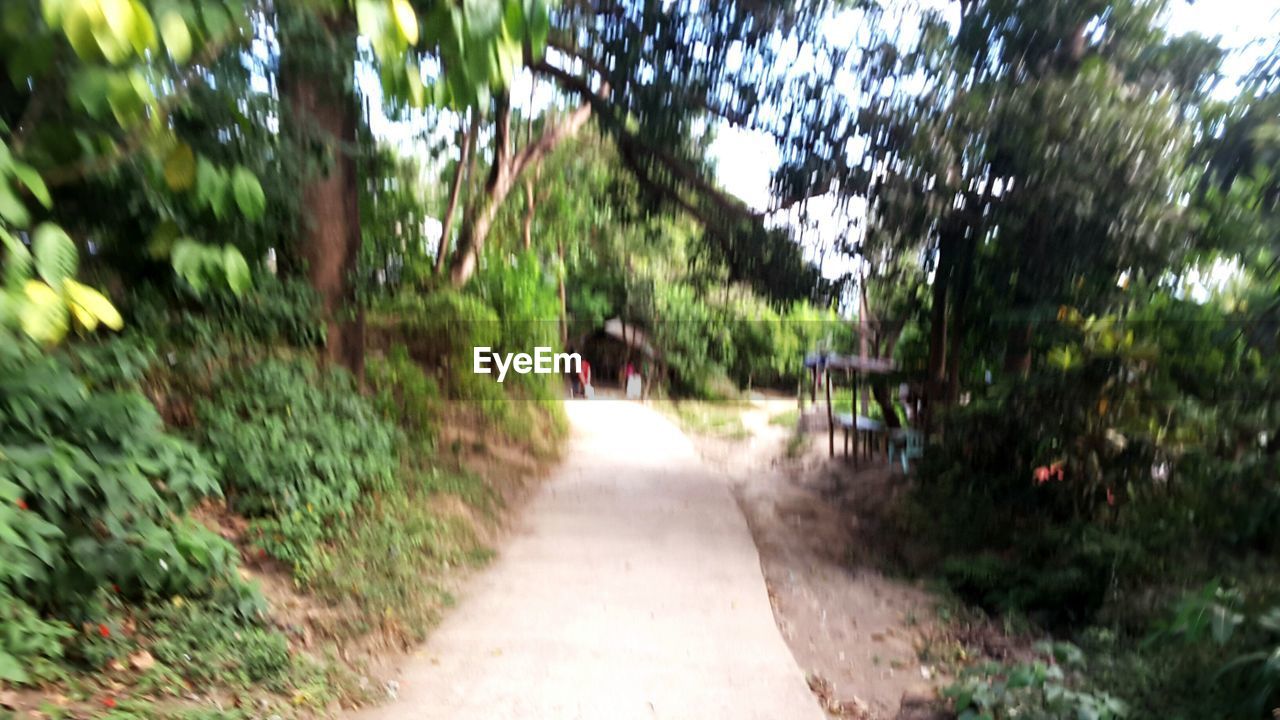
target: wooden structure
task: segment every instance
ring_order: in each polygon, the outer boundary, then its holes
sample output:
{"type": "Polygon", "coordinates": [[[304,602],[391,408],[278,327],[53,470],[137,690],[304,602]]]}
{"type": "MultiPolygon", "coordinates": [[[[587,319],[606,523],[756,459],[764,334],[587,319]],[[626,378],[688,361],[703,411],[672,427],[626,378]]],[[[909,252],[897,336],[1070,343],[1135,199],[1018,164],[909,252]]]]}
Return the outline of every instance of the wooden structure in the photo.
{"type": "MultiPolygon", "coordinates": [[[[866,376],[892,373],[897,369],[892,359],[851,356],[843,356],[833,353],[815,353],[805,357],[804,364],[811,374],[810,396],[813,405],[817,405],[817,395],[820,384],[824,389],[829,439],[829,455],[834,458],[836,424],[840,424],[844,432],[845,452],[848,453],[850,434],[854,436],[854,457],[856,462],[858,454],[858,438],[868,439],[869,434],[877,432],[877,421],[856,414],[857,386],[866,376]],[[837,418],[833,410],[831,391],[831,371],[843,372],[854,391],[855,413],[837,418]]],[[[869,441],[864,449],[869,456],[870,448],[869,441]]]]}

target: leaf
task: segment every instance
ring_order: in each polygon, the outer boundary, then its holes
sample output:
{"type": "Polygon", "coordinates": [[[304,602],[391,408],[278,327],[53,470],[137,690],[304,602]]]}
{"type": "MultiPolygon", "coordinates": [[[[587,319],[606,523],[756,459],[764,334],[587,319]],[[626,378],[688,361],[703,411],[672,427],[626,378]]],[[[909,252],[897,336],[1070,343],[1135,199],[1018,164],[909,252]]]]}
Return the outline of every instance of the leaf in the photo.
{"type": "Polygon", "coordinates": [[[196,185],[196,159],[192,149],[187,143],[179,143],[170,152],[164,161],[163,172],[166,184],[172,191],[187,191],[196,185]]]}
{"type": "Polygon", "coordinates": [[[170,9],[161,14],[159,31],[165,47],[172,59],[179,64],[184,63],[190,58],[193,46],[191,34],[184,19],[176,10],[170,9]]]}
{"type": "Polygon", "coordinates": [[[173,245],[170,255],[170,262],[176,273],[198,291],[202,290],[204,286],[202,275],[202,262],[201,257],[203,248],[199,243],[188,237],[179,238],[173,245]]]}
{"type": "Polygon", "coordinates": [[[130,0],[133,24],[130,30],[129,37],[134,50],[139,56],[144,56],[147,52],[156,49],[157,36],[155,24],[146,8],[137,0],[130,0]]]}
{"type": "Polygon", "coordinates": [[[405,41],[410,45],[416,45],[419,38],[419,30],[417,18],[412,7],[407,0],[391,0],[391,6],[393,19],[397,30],[405,41]]]}
{"type": "Polygon", "coordinates": [[[26,227],[30,221],[30,216],[25,206],[7,183],[0,181],[0,217],[17,227],[26,227]]]}
{"type": "Polygon", "coordinates": [[[40,174],[31,166],[18,162],[13,162],[11,168],[14,174],[41,204],[46,208],[50,208],[52,204],[52,199],[49,191],[40,174]]]}
{"type": "Polygon", "coordinates": [[[197,199],[201,204],[212,205],[213,199],[224,191],[225,180],[219,168],[204,157],[199,157],[196,162],[196,181],[197,199]]]}
{"type": "Polygon", "coordinates": [[[242,166],[238,166],[235,170],[232,177],[232,186],[237,205],[247,218],[257,220],[261,218],[265,210],[266,201],[264,193],[259,182],[252,172],[242,166]]]}
{"type": "Polygon", "coordinates": [[[50,286],[56,289],[60,288],[63,280],[75,276],[78,260],[78,253],[74,243],[64,230],[51,223],[43,223],[34,230],[32,248],[37,272],[50,286]]]}
{"type": "Polygon", "coordinates": [[[66,308],[60,296],[50,286],[35,280],[26,282],[25,291],[27,299],[21,310],[21,325],[24,333],[37,341],[49,344],[55,343],[65,335],[68,322],[66,308]]]}
{"type": "Polygon", "coordinates": [[[18,660],[12,655],[0,649],[0,680],[10,683],[21,684],[29,681],[29,677],[18,660]]]}
{"type": "Polygon", "coordinates": [[[95,289],[79,283],[74,280],[68,279],[65,283],[65,290],[78,319],[86,315],[93,319],[88,323],[82,323],[89,331],[96,327],[98,321],[110,328],[117,331],[123,328],[123,319],[108,298],[95,289]],[[78,312],[77,308],[85,312],[78,312]]]}
{"type": "Polygon", "coordinates": [[[169,257],[173,247],[174,242],[180,234],[180,228],[172,221],[167,221],[160,224],[152,233],[148,241],[146,249],[148,257],[159,260],[169,257]]]}
{"type": "Polygon", "coordinates": [[[61,19],[61,24],[63,31],[76,54],[82,59],[88,61],[93,61],[103,58],[103,53],[94,34],[93,21],[87,10],[87,4],[82,2],[75,3],[63,3],[65,7],[61,19]]]}
{"type": "Polygon", "coordinates": [[[6,249],[4,261],[4,287],[12,291],[20,289],[29,278],[32,270],[32,257],[27,247],[2,228],[0,228],[0,242],[6,249]]]}
{"type": "Polygon", "coordinates": [[[238,249],[229,244],[224,246],[223,253],[223,263],[228,285],[233,292],[238,296],[252,285],[252,276],[249,265],[238,249]]]}

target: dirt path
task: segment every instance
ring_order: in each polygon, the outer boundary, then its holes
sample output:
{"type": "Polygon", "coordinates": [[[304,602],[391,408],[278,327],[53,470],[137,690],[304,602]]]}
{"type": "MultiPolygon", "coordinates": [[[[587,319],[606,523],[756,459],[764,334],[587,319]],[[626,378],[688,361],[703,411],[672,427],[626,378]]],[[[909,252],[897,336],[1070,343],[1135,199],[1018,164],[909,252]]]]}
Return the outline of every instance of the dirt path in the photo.
{"type": "Polygon", "coordinates": [[[793,428],[770,424],[770,418],[795,409],[795,399],[756,401],[741,417],[750,435],[745,441],[698,440],[698,449],[729,478],[754,535],[778,625],[814,691],[832,716],[865,719],[937,717],[931,703],[938,668],[920,660],[921,651],[938,633],[933,598],[915,584],[883,575],[876,567],[883,539],[874,522],[891,493],[903,483],[881,458],[856,472],[841,460],[828,460],[826,431],[811,436],[807,445],[788,455],[787,444],[793,428]]]}
{"type": "Polygon", "coordinates": [[[495,562],[463,592],[460,603],[403,670],[396,701],[358,716],[365,719],[420,718],[472,719],[627,720],[634,718],[815,720],[823,716],[774,622],[756,549],[747,525],[721,473],[707,466],[684,435],[655,411],[633,402],[600,401],[569,403],[574,435],[565,464],[528,505],[518,530],[495,562]]]}

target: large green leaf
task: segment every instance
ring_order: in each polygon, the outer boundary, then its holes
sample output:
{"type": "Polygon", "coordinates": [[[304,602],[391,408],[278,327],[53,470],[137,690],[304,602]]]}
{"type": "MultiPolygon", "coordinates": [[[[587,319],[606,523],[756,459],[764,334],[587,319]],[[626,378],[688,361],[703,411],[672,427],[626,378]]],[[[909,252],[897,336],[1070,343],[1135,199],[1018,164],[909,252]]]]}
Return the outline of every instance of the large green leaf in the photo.
{"type": "Polygon", "coordinates": [[[223,264],[228,286],[236,295],[240,295],[252,285],[252,277],[249,265],[238,249],[229,244],[224,246],[223,253],[223,264]]]}
{"type": "Polygon", "coordinates": [[[39,173],[31,166],[18,162],[13,162],[11,168],[16,177],[21,181],[38,201],[46,208],[50,208],[52,204],[52,199],[47,187],[39,173]]]}
{"type": "Polygon", "coordinates": [[[54,289],[61,289],[62,281],[75,275],[78,263],[78,255],[76,245],[63,229],[51,223],[45,223],[37,227],[33,234],[32,246],[36,270],[40,277],[54,289]]]}
{"type": "Polygon", "coordinates": [[[233,191],[237,204],[246,217],[252,220],[260,219],[265,211],[266,200],[261,185],[253,173],[243,166],[238,166],[233,173],[232,180],[233,191]]]}
{"type": "Polygon", "coordinates": [[[20,290],[25,282],[30,278],[33,261],[30,253],[27,247],[2,228],[0,228],[0,243],[5,247],[4,262],[4,288],[12,292],[20,290]]]}
{"type": "Polygon", "coordinates": [[[25,206],[7,183],[0,179],[0,217],[16,227],[24,227],[30,223],[30,216],[25,206]]]}
{"type": "Polygon", "coordinates": [[[184,63],[190,58],[193,44],[191,35],[186,23],[180,13],[175,10],[171,9],[164,12],[160,17],[160,34],[166,49],[175,62],[184,63]]]}

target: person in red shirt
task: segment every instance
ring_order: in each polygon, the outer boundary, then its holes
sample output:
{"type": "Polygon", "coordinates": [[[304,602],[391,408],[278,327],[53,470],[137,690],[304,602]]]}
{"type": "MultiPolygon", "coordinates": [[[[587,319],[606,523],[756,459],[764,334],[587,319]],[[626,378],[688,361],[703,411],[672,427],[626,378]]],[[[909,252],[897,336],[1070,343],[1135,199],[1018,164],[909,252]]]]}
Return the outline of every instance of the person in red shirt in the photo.
{"type": "Polygon", "coordinates": [[[588,389],[591,385],[591,367],[589,362],[584,358],[581,362],[579,377],[584,395],[590,397],[588,389]]]}

